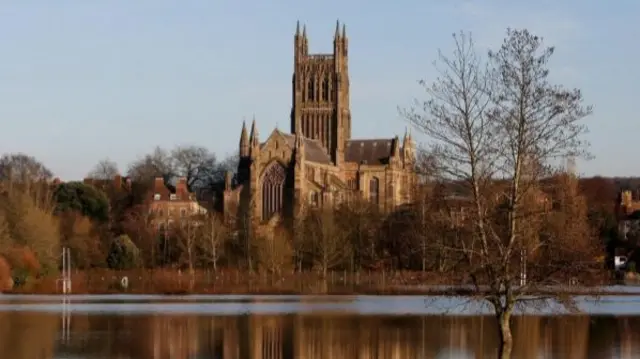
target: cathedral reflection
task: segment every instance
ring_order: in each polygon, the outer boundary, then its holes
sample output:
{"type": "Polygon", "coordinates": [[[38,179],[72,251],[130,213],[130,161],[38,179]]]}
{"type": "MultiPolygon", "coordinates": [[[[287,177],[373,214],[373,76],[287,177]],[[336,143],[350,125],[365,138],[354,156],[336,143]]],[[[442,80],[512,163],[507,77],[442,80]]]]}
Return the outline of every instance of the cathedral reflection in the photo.
{"type": "MultiPolygon", "coordinates": [[[[22,346],[20,336],[13,336],[12,345],[0,347],[0,357],[22,358],[39,352],[42,358],[58,358],[77,355],[87,358],[176,359],[214,358],[235,359],[284,359],[355,358],[360,359],[445,358],[462,353],[469,358],[495,358],[497,339],[494,320],[490,317],[362,317],[346,315],[287,316],[248,315],[219,317],[175,316],[73,316],[69,342],[58,342],[57,350],[51,350],[56,335],[25,338],[22,346]]],[[[558,358],[634,358],[640,354],[640,318],[631,317],[621,318],[572,316],[568,317],[517,317],[514,322],[515,342],[514,357],[519,359],[558,358]]],[[[13,316],[13,325],[21,326],[19,316],[13,316]]],[[[8,321],[1,321],[0,330],[7,329],[8,321]]],[[[32,315],[23,319],[29,322],[36,320],[32,315]]],[[[51,321],[50,315],[44,319],[51,321]]]]}

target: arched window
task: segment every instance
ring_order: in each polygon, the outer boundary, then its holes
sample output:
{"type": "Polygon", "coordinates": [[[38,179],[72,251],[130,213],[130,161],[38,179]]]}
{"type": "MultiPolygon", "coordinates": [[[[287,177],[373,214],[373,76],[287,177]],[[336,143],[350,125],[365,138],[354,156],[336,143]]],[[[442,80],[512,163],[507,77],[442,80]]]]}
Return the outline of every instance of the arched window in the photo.
{"type": "Polygon", "coordinates": [[[377,177],[373,177],[370,181],[369,186],[369,199],[371,203],[375,204],[379,204],[379,180],[377,177]]]}
{"type": "Polygon", "coordinates": [[[322,85],[322,100],[325,101],[329,101],[329,78],[328,76],[324,78],[322,85]]]}
{"type": "Polygon", "coordinates": [[[286,172],[284,167],[278,163],[274,163],[265,170],[262,181],[262,220],[269,220],[275,213],[281,211],[283,206],[284,190],[284,185],[286,177],[286,172]]]}
{"type": "Polygon", "coordinates": [[[310,101],[314,101],[315,99],[315,83],[313,78],[311,79],[310,79],[308,83],[307,96],[307,100],[310,101]]]}

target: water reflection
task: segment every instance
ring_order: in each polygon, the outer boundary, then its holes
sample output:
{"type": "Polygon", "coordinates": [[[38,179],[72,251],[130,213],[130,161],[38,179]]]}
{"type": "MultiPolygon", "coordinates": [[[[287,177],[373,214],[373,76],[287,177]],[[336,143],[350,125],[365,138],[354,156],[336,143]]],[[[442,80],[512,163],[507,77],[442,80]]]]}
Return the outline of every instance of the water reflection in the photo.
{"type": "MultiPolygon", "coordinates": [[[[24,359],[43,358],[129,358],[133,359],[188,358],[258,359],[315,358],[494,358],[496,354],[495,322],[491,317],[401,316],[305,315],[186,316],[182,315],[127,316],[87,314],[75,314],[71,316],[68,337],[63,338],[60,314],[10,312],[0,314],[0,358],[24,359]]],[[[522,359],[557,358],[632,358],[640,354],[640,317],[589,317],[585,316],[543,317],[528,316],[515,318],[515,357],[522,359]]]]}

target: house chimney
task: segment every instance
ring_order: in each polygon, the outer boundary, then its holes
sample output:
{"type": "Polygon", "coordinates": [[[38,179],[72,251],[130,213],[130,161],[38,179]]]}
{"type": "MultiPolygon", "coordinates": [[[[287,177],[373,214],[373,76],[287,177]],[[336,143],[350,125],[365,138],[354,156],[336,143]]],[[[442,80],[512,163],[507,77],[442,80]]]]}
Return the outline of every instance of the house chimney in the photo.
{"type": "Polygon", "coordinates": [[[118,174],[119,175],[115,175],[113,179],[113,185],[115,189],[120,189],[122,186],[122,176],[118,174]]]}
{"type": "Polygon", "coordinates": [[[184,195],[188,194],[187,181],[186,177],[179,177],[176,183],[176,194],[180,195],[184,195]]]}
{"type": "Polygon", "coordinates": [[[164,183],[164,179],[161,177],[156,177],[154,183],[154,190],[156,193],[160,191],[165,185],[164,183]]]}

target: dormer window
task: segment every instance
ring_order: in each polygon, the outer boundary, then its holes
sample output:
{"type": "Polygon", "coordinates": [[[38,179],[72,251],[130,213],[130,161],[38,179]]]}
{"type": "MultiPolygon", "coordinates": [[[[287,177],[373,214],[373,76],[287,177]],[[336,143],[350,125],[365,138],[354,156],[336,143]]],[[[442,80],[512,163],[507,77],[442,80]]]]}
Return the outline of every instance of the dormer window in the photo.
{"type": "Polygon", "coordinates": [[[155,193],[157,194],[154,194],[154,200],[158,201],[159,200],[161,199],[161,195],[159,193],[155,193]]]}
{"type": "Polygon", "coordinates": [[[170,200],[172,200],[172,201],[177,199],[177,195],[175,194],[170,194],[170,200]]]}

